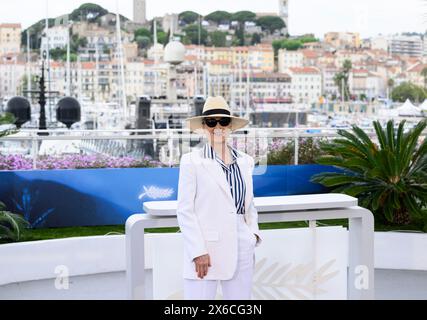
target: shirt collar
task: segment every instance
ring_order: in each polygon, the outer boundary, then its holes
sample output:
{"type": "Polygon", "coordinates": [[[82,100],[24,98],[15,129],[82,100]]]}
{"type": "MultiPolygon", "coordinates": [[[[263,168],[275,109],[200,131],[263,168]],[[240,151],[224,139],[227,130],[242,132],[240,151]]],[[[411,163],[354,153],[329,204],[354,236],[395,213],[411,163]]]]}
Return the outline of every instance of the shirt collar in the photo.
{"type": "MultiPolygon", "coordinates": [[[[215,159],[221,161],[222,163],[222,161],[213,148],[213,147],[208,141],[205,145],[203,154],[205,158],[215,159]]],[[[227,142],[227,146],[230,148],[233,161],[233,162],[237,159],[235,158],[241,157],[240,153],[234,148],[229,144],[227,142]]]]}

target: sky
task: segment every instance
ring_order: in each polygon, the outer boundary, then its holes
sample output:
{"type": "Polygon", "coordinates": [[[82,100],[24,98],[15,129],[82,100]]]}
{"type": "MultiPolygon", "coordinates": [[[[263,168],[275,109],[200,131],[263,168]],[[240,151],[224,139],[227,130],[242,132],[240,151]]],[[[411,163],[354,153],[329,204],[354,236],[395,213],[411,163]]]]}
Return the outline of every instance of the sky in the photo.
{"type": "MultiPolygon", "coordinates": [[[[405,32],[427,32],[427,0],[294,0],[290,0],[289,11],[289,31],[291,35],[298,35],[308,33],[313,33],[321,39],[325,33],[331,31],[348,31],[359,32],[364,38],[381,34],[391,34],[405,32]]],[[[97,3],[112,12],[116,12],[118,3],[118,9],[121,14],[132,19],[133,15],[133,0],[95,0],[91,1],[69,0],[2,0],[0,8],[0,23],[21,23],[24,28],[46,17],[46,11],[50,17],[56,17],[70,12],[85,2],[97,3]]],[[[148,19],[168,13],[179,13],[186,10],[192,10],[204,15],[216,10],[225,10],[231,12],[246,10],[257,12],[278,12],[279,0],[154,0],[147,0],[147,15],[148,19]]]]}

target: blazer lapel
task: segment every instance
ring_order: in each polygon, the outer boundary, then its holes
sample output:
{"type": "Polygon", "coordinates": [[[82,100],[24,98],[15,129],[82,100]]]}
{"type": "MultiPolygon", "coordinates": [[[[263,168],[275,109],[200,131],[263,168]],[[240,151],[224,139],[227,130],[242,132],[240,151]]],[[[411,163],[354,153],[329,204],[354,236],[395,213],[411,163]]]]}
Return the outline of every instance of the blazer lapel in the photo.
{"type": "Polygon", "coordinates": [[[227,181],[225,174],[220,166],[216,161],[215,159],[205,158],[203,156],[203,148],[200,154],[199,153],[200,157],[201,163],[203,167],[207,173],[211,178],[213,180],[218,184],[225,193],[230,201],[234,206],[234,201],[231,194],[230,187],[227,181]]]}
{"type": "MultiPolygon", "coordinates": [[[[198,157],[200,162],[207,173],[220,187],[234,206],[234,201],[231,194],[230,187],[227,181],[224,171],[216,161],[215,159],[205,158],[203,154],[203,148],[201,148],[198,153],[198,157]]],[[[252,175],[249,171],[249,164],[245,156],[237,151],[240,156],[236,160],[240,170],[246,186],[245,201],[245,215],[248,219],[249,201],[251,192],[252,194],[252,189],[249,188],[250,184],[250,179],[252,179],[252,175]]]]}

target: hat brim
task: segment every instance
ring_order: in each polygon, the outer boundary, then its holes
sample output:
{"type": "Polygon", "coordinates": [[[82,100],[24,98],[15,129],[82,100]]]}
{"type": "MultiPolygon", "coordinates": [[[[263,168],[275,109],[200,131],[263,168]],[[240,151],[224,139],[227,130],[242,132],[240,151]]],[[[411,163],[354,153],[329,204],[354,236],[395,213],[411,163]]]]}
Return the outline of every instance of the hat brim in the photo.
{"type": "Polygon", "coordinates": [[[184,120],[187,122],[187,126],[190,130],[196,132],[201,133],[203,132],[203,128],[202,119],[210,117],[210,118],[215,117],[228,117],[232,119],[230,126],[231,126],[231,131],[235,131],[244,127],[249,123],[249,120],[247,120],[243,118],[230,115],[220,114],[211,114],[213,115],[204,116],[200,116],[192,117],[184,120]]]}

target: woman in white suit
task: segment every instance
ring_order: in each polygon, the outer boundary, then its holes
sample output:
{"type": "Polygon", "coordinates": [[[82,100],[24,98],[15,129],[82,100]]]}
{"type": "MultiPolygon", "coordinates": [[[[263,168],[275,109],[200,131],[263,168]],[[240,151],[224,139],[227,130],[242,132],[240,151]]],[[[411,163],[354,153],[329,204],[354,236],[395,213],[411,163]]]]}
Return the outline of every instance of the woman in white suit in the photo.
{"type": "Polygon", "coordinates": [[[224,299],[251,299],[252,278],[255,261],[254,248],[261,243],[261,239],[258,224],[258,215],[253,203],[253,188],[252,173],[254,166],[254,159],[247,154],[232,147],[227,141],[230,133],[247,125],[248,120],[232,116],[227,102],[221,97],[209,97],[204,104],[202,116],[187,119],[190,130],[205,134],[208,140],[205,145],[182,156],[180,164],[177,206],[177,216],[184,242],[184,299],[215,299],[218,282],[220,282],[224,299]]]}

